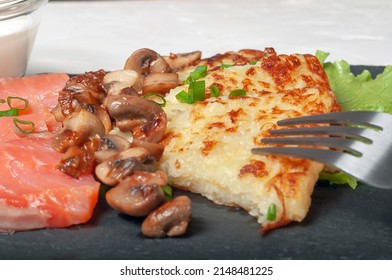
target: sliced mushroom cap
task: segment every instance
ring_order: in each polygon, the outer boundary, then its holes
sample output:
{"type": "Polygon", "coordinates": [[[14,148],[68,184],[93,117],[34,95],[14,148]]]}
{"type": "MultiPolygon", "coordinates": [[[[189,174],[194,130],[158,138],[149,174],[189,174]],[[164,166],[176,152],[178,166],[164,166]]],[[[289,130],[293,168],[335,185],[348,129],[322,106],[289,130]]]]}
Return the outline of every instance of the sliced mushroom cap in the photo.
{"type": "Polygon", "coordinates": [[[67,116],[74,112],[78,104],[82,105],[95,104],[100,104],[104,98],[106,94],[102,86],[102,81],[105,74],[105,70],[99,70],[94,72],[87,72],[87,73],[71,77],[67,82],[63,90],[59,92],[59,95],[58,99],[61,109],[63,115],[67,116]]]}
{"type": "Polygon", "coordinates": [[[131,147],[131,143],[125,138],[121,136],[117,135],[107,135],[99,139],[99,146],[97,147],[97,151],[95,151],[95,158],[98,163],[102,162],[109,159],[111,157],[120,152],[128,149],[131,147]]]}
{"type": "Polygon", "coordinates": [[[172,89],[178,86],[179,84],[178,75],[175,73],[153,73],[149,75],[144,79],[144,83],[142,87],[142,91],[143,95],[145,95],[151,93],[160,94],[164,96],[172,89]]]}
{"type": "Polygon", "coordinates": [[[170,72],[171,68],[164,58],[163,58],[156,52],[150,49],[143,48],[136,51],[129,56],[124,66],[124,69],[128,69],[136,71],[139,75],[139,80],[134,86],[137,91],[140,91],[144,82],[144,77],[152,73],[163,73],[170,72]]]}
{"type": "Polygon", "coordinates": [[[94,114],[98,117],[104,126],[105,128],[105,134],[109,133],[112,129],[112,122],[109,114],[107,110],[99,105],[95,104],[93,104],[89,105],[83,106],[85,109],[94,114]]]}
{"type": "Polygon", "coordinates": [[[94,151],[88,146],[84,146],[80,147],[76,146],[71,146],[73,147],[69,147],[63,156],[58,166],[60,170],[69,175],[75,178],[78,178],[82,174],[87,171],[91,169],[91,166],[94,160],[94,151]]]}
{"type": "Polygon", "coordinates": [[[141,172],[137,172],[132,176],[125,179],[115,187],[109,190],[106,194],[106,200],[110,206],[119,212],[133,216],[147,216],[152,211],[156,209],[162,202],[164,198],[164,194],[161,188],[167,184],[167,175],[162,171],[158,171],[155,173],[141,172]]]}
{"type": "Polygon", "coordinates": [[[156,143],[160,141],[164,135],[166,130],[167,120],[166,114],[160,106],[154,102],[149,101],[142,97],[126,95],[122,94],[123,95],[108,95],[105,101],[105,105],[112,118],[114,118],[119,129],[123,131],[132,131],[134,138],[150,142],[156,143]]]}
{"type": "Polygon", "coordinates": [[[80,146],[87,141],[92,137],[96,135],[103,136],[105,133],[105,128],[98,116],[84,109],[73,113],[65,119],[63,128],[55,137],[52,143],[52,147],[57,151],[61,152],[65,152],[70,146],[80,146]]]}
{"type": "Polygon", "coordinates": [[[156,143],[148,142],[137,139],[133,139],[131,146],[134,147],[142,147],[148,150],[149,155],[153,156],[157,161],[159,161],[163,153],[165,145],[164,147],[164,145],[160,143],[156,143]]]}
{"type": "Polygon", "coordinates": [[[156,210],[149,214],[149,215],[144,221],[142,225],[142,232],[144,236],[155,238],[161,238],[167,236],[176,236],[185,234],[189,223],[191,219],[191,207],[192,203],[190,199],[186,196],[179,196],[170,201],[167,202],[160,207],[156,210]]]}
{"type": "Polygon", "coordinates": [[[193,51],[195,52],[184,53],[170,54],[170,56],[163,56],[163,57],[170,66],[171,67],[173,72],[178,72],[176,71],[180,70],[185,67],[194,65],[195,63],[201,59],[202,52],[200,51],[193,51]]]}
{"type": "Polygon", "coordinates": [[[170,72],[171,69],[168,63],[156,52],[147,48],[143,48],[136,51],[129,56],[124,66],[124,69],[130,69],[135,71],[141,74],[141,75],[145,75],[151,73],[157,73],[170,72]]]}
{"type": "Polygon", "coordinates": [[[108,94],[121,94],[124,89],[126,88],[130,88],[137,83],[139,83],[139,75],[136,71],[132,70],[120,70],[116,71],[113,71],[106,74],[103,79],[103,85],[105,89],[108,94]]]}
{"type": "Polygon", "coordinates": [[[133,141],[133,136],[131,132],[125,132],[121,131],[118,127],[115,127],[107,134],[112,135],[117,135],[122,137],[126,139],[127,139],[128,142],[132,143],[133,141]]]}
{"type": "Polygon", "coordinates": [[[106,185],[113,186],[119,183],[123,179],[134,174],[135,171],[156,172],[156,162],[154,158],[148,154],[148,150],[144,148],[140,147],[134,147],[118,153],[112,156],[108,159],[97,165],[95,169],[95,173],[99,180],[106,185]]]}

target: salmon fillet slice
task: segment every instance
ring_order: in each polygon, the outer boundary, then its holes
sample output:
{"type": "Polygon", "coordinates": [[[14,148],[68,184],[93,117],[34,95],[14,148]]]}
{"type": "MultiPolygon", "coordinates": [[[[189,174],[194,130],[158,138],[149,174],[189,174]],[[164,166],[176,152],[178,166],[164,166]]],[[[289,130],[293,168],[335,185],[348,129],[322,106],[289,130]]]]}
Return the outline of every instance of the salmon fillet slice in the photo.
{"type": "MultiPolygon", "coordinates": [[[[6,100],[10,96],[24,98],[30,103],[27,110],[20,111],[18,119],[34,121],[35,127],[34,133],[26,135],[17,130],[13,122],[13,117],[0,117],[0,167],[2,171],[0,178],[0,231],[7,232],[45,228],[58,228],[86,222],[91,218],[98,199],[99,185],[91,173],[85,174],[78,179],[69,176],[60,171],[57,167],[62,155],[51,148],[52,137],[59,126],[50,112],[57,104],[58,93],[64,86],[69,77],[64,74],[47,74],[43,75],[36,75],[20,78],[0,79],[0,99],[6,100]]],[[[4,103],[0,105],[0,110],[9,109],[8,104],[4,103]]]]}
{"type": "Polygon", "coordinates": [[[47,227],[65,227],[75,224],[84,223],[90,219],[98,199],[99,185],[91,175],[85,175],[76,180],[62,172],[56,167],[62,155],[51,148],[51,139],[39,138],[28,138],[24,139],[16,139],[0,144],[0,158],[2,173],[0,180],[0,231],[36,229],[47,227]]]}
{"type": "Polygon", "coordinates": [[[0,79],[0,99],[5,99],[10,96],[15,96],[23,98],[29,101],[30,110],[33,109],[36,111],[40,108],[44,108],[50,110],[56,106],[58,97],[58,92],[63,89],[66,82],[70,77],[66,74],[62,73],[54,73],[50,74],[42,74],[27,76],[20,78],[4,78],[0,79]]]}

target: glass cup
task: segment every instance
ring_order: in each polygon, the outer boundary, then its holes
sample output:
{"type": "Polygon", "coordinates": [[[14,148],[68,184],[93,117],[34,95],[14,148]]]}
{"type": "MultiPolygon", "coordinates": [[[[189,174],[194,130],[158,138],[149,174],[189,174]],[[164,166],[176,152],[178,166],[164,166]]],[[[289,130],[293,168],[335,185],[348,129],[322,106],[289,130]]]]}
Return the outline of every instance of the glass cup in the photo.
{"type": "Polygon", "coordinates": [[[42,9],[49,0],[0,0],[0,78],[5,77],[19,77],[24,75],[27,67],[28,62],[42,16],[42,9]]]}

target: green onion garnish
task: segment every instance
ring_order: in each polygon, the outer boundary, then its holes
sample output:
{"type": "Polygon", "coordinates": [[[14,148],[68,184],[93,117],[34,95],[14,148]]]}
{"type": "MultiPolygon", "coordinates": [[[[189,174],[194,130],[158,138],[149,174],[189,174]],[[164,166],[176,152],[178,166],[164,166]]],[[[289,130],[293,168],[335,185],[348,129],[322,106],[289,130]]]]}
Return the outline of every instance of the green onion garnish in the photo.
{"type": "Polygon", "coordinates": [[[190,75],[194,81],[198,80],[198,79],[206,77],[207,73],[207,66],[205,65],[200,65],[202,66],[197,66],[193,72],[190,75]]]}
{"type": "Polygon", "coordinates": [[[276,206],[273,202],[268,208],[267,213],[267,219],[270,221],[274,221],[276,218],[276,206]]]}
{"type": "Polygon", "coordinates": [[[203,80],[201,81],[195,81],[190,83],[189,85],[188,92],[187,92],[183,90],[176,95],[176,99],[180,102],[183,103],[192,104],[198,101],[202,101],[205,100],[205,81],[203,80]]]}
{"type": "Polygon", "coordinates": [[[164,97],[159,94],[158,94],[150,93],[152,94],[148,94],[144,95],[144,98],[157,104],[162,107],[165,107],[166,103],[166,101],[164,97]]]}
{"type": "Polygon", "coordinates": [[[246,91],[243,89],[236,89],[238,90],[234,90],[230,92],[229,97],[230,98],[235,97],[244,96],[246,95],[246,91]]]}
{"type": "Polygon", "coordinates": [[[3,111],[0,111],[0,117],[13,116],[18,116],[19,114],[19,109],[15,108],[11,108],[11,109],[3,111]]]}
{"type": "Polygon", "coordinates": [[[173,184],[169,183],[166,186],[162,187],[162,188],[165,198],[165,200],[171,200],[173,196],[172,185],[173,184]]]}
{"type": "Polygon", "coordinates": [[[255,65],[257,62],[257,60],[251,60],[253,61],[249,61],[250,66],[251,65],[255,65]]]}
{"type": "Polygon", "coordinates": [[[194,71],[192,71],[188,77],[184,82],[184,84],[189,84],[198,80],[198,79],[206,77],[207,73],[207,66],[205,65],[200,65],[202,66],[197,66],[194,71]]]}
{"type": "Polygon", "coordinates": [[[224,69],[229,68],[235,65],[226,64],[222,63],[224,64],[221,64],[221,68],[224,69]]]}
{"type": "Polygon", "coordinates": [[[184,90],[183,90],[177,94],[175,95],[177,96],[175,96],[178,101],[182,103],[192,104],[193,102],[191,96],[184,90]]]}
{"type": "Polygon", "coordinates": [[[34,122],[30,121],[21,120],[16,118],[13,118],[13,120],[14,124],[19,131],[24,134],[28,134],[34,131],[35,127],[34,122]],[[26,129],[23,127],[21,126],[28,126],[28,128],[26,129]]]}
{"type": "Polygon", "coordinates": [[[210,88],[210,93],[211,97],[219,97],[220,93],[220,91],[218,87],[214,85],[211,85],[210,88]]]}
{"type": "Polygon", "coordinates": [[[26,110],[29,105],[29,103],[27,99],[19,97],[14,97],[10,96],[8,97],[7,98],[7,104],[8,104],[10,108],[15,108],[21,110],[26,110]],[[24,102],[24,106],[20,108],[18,107],[14,107],[12,104],[12,100],[20,100],[24,102]]]}
{"type": "Polygon", "coordinates": [[[197,81],[190,83],[189,87],[188,92],[193,98],[194,103],[195,102],[197,101],[201,101],[205,100],[205,81],[203,80],[201,81],[197,81]]]}
{"type": "MultiPolygon", "coordinates": [[[[21,110],[25,110],[29,106],[29,102],[25,98],[8,96],[10,97],[7,97],[6,102],[4,99],[0,99],[0,104],[7,102],[7,103],[10,108],[10,109],[2,111],[0,111],[0,117],[17,116],[19,116],[19,111],[21,110]],[[12,104],[14,100],[19,100],[23,101],[24,105],[24,106],[20,107],[16,107],[12,104]]],[[[34,123],[32,121],[28,121],[22,120],[15,118],[13,118],[13,122],[16,127],[20,132],[24,134],[28,134],[34,131],[35,127],[34,123]]]]}

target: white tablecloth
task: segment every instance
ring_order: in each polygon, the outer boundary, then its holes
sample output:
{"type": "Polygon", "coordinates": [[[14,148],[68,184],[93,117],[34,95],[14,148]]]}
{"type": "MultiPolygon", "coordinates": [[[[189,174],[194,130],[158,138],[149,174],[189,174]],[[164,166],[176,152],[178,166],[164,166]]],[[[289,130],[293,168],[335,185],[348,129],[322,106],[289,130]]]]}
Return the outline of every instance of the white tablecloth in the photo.
{"type": "Polygon", "coordinates": [[[148,1],[82,1],[48,2],[31,57],[27,73],[55,72],[79,73],[102,68],[106,70],[121,69],[127,57],[138,48],[147,47],[155,50],[162,54],[200,50],[207,56],[231,50],[238,50],[244,48],[257,48],[274,47],[278,53],[314,53],[318,49],[330,52],[330,60],[342,58],[352,64],[361,65],[383,65],[392,64],[392,1],[388,0],[318,0],[276,0],[272,1],[252,0],[152,0],[148,1]]]}

